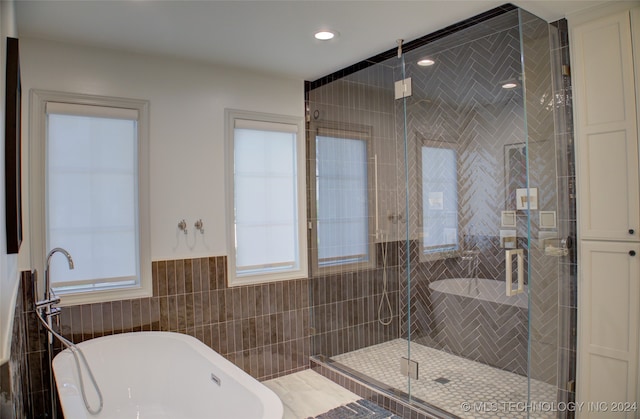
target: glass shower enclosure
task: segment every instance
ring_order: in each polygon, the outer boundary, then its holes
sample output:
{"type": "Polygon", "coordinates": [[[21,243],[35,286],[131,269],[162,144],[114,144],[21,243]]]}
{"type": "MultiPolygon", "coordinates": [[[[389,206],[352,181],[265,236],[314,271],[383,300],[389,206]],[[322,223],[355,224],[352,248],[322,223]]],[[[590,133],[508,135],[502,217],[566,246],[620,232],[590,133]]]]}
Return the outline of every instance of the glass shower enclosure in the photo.
{"type": "Polygon", "coordinates": [[[551,25],[519,8],[504,6],[413,42],[396,41],[398,47],[342,72],[307,84],[308,130],[308,160],[313,359],[422,413],[440,417],[556,417],[564,402],[571,401],[571,363],[563,349],[576,339],[562,301],[570,291],[575,257],[569,245],[575,228],[570,191],[572,187],[571,143],[567,125],[568,71],[563,69],[561,26],[551,25]]]}

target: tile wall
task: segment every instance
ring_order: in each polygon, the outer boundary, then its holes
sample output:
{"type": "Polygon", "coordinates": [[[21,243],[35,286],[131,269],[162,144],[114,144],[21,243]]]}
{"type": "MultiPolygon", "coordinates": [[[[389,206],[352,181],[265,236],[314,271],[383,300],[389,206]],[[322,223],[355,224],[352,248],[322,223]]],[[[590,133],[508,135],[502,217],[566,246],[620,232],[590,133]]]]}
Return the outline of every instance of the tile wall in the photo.
{"type": "MultiPolygon", "coordinates": [[[[561,211],[558,215],[559,231],[560,237],[571,238],[574,244],[569,250],[569,255],[561,260],[558,266],[558,296],[559,306],[558,317],[559,325],[558,329],[557,364],[558,402],[575,402],[577,299],[577,256],[576,247],[577,221],[576,214],[575,159],[572,93],[570,66],[569,33],[566,20],[562,19],[550,25],[550,36],[552,40],[551,63],[553,70],[553,87],[555,131],[555,142],[558,149],[557,164],[568,168],[567,172],[557,178],[561,211]]],[[[575,412],[562,412],[562,417],[571,418],[575,417],[575,412]]]]}
{"type": "Polygon", "coordinates": [[[31,401],[28,396],[29,392],[29,377],[28,370],[26,328],[25,305],[22,297],[21,299],[24,279],[22,279],[19,286],[13,322],[10,360],[7,363],[0,365],[0,418],[5,419],[19,419],[30,418],[31,405],[31,401]]]}
{"type": "MultiPolygon", "coordinates": [[[[504,250],[500,245],[500,215],[503,210],[515,210],[515,198],[511,192],[524,186],[523,167],[517,168],[518,176],[505,175],[505,149],[526,141],[523,88],[501,89],[501,81],[513,79],[522,73],[520,58],[520,33],[518,25],[518,11],[515,10],[407,53],[405,59],[405,75],[413,80],[412,96],[396,103],[396,114],[406,113],[408,150],[414,150],[406,164],[409,178],[407,208],[411,235],[415,240],[407,251],[401,253],[401,259],[410,261],[410,271],[402,271],[402,276],[410,275],[410,286],[401,285],[401,301],[410,298],[406,312],[411,311],[411,323],[404,321],[401,332],[404,337],[410,331],[413,341],[481,362],[495,359],[496,355],[508,357],[494,361],[493,366],[513,364],[516,372],[525,373],[527,362],[526,352],[510,350],[511,340],[523,337],[519,327],[501,328],[492,335],[500,334],[499,339],[459,339],[465,337],[481,335],[480,331],[498,322],[480,324],[478,317],[501,319],[501,312],[488,306],[491,312],[483,316],[477,311],[460,312],[452,305],[449,310],[435,310],[430,284],[441,279],[468,277],[468,262],[459,257],[448,257],[433,261],[421,261],[420,237],[422,232],[422,197],[416,191],[421,191],[421,146],[453,149],[457,157],[457,224],[461,250],[476,251],[479,265],[478,277],[504,281],[505,263],[504,250]],[[432,67],[420,67],[417,63],[422,56],[428,56],[437,62],[432,67]],[[458,325],[458,331],[451,331],[441,323],[458,325]],[[446,312],[454,313],[455,319],[441,317],[446,312]]],[[[526,215],[519,211],[516,230],[519,237],[526,236],[526,215]]],[[[398,166],[404,173],[404,166],[399,161],[398,166]]],[[[448,299],[444,304],[453,303],[455,299],[448,299]]]]}
{"type": "MultiPolygon", "coordinates": [[[[59,328],[62,334],[77,343],[85,340],[118,333],[146,331],[168,331],[188,334],[197,338],[259,380],[266,380],[308,368],[310,348],[309,331],[309,281],[305,279],[235,287],[226,287],[226,257],[204,258],[153,262],[153,297],[74,306],[63,308],[59,328]]],[[[45,335],[37,323],[36,314],[27,312],[29,323],[29,361],[31,385],[30,397],[34,399],[32,418],[43,417],[50,408],[48,400],[49,383],[46,364],[45,335]]],[[[27,287],[28,307],[33,307],[33,290],[27,287]]],[[[56,344],[56,350],[62,349],[56,344]]]]}
{"type": "MultiPolygon", "coordinates": [[[[351,127],[368,127],[371,134],[368,145],[371,156],[376,155],[376,168],[371,161],[367,169],[378,174],[375,185],[369,185],[369,193],[378,197],[377,207],[380,215],[377,223],[380,236],[376,238],[372,235],[370,240],[375,241],[375,267],[364,269],[344,269],[340,272],[329,274],[315,274],[310,278],[312,301],[312,355],[332,356],[398,338],[400,319],[398,276],[398,239],[402,224],[397,222],[397,190],[404,186],[398,185],[395,175],[397,147],[394,131],[395,127],[393,103],[393,91],[388,88],[393,85],[393,72],[391,67],[378,65],[367,67],[358,65],[359,70],[306,91],[310,119],[308,139],[314,138],[313,131],[316,124],[329,123],[333,126],[347,130],[351,127]],[[386,257],[387,294],[384,293],[383,264],[383,253],[386,257]]],[[[316,182],[315,173],[307,173],[308,184],[316,182]]],[[[308,207],[316,205],[315,199],[309,192],[308,207]]],[[[317,252],[317,246],[310,242],[309,252],[317,252]]],[[[316,144],[308,144],[309,149],[316,144]]],[[[372,220],[371,225],[377,224],[372,220]]]]}
{"type": "MultiPolygon", "coordinates": [[[[316,276],[311,279],[312,289],[312,303],[314,333],[312,337],[314,355],[324,355],[329,357],[387,341],[398,337],[399,327],[397,263],[392,263],[387,268],[387,297],[383,295],[383,275],[381,266],[375,269],[322,276],[316,276]]],[[[388,259],[393,260],[391,253],[388,259]]],[[[390,247],[398,244],[391,243],[390,247]]]]}

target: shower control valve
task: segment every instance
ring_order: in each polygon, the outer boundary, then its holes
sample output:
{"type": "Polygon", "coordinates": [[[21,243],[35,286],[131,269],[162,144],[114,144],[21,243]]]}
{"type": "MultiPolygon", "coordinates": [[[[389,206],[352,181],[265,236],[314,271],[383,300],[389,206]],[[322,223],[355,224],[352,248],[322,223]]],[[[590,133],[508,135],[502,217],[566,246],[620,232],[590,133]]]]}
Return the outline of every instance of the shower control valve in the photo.
{"type": "Polygon", "coordinates": [[[58,316],[61,312],[62,309],[59,307],[52,307],[47,315],[47,316],[51,317],[58,316]]]}
{"type": "Polygon", "coordinates": [[[201,234],[204,234],[204,228],[203,224],[202,219],[198,219],[194,224],[194,228],[197,230],[199,230],[201,234]]]}
{"type": "Polygon", "coordinates": [[[178,228],[179,230],[184,232],[185,236],[188,232],[187,229],[187,225],[185,220],[183,218],[178,224],[178,228]]]}
{"type": "Polygon", "coordinates": [[[37,301],[35,304],[36,308],[49,307],[50,307],[61,302],[60,297],[56,296],[52,294],[52,297],[49,299],[37,301]]]}

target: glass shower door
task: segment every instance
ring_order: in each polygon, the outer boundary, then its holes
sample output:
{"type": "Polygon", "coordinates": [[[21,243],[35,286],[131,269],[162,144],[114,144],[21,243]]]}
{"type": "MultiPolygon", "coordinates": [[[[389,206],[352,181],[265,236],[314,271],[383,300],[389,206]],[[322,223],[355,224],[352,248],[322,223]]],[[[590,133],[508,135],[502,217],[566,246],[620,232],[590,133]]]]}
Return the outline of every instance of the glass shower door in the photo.
{"type": "Polygon", "coordinates": [[[396,125],[402,128],[405,161],[399,167],[399,177],[404,177],[406,194],[399,202],[404,205],[407,227],[400,277],[407,287],[401,298],[406,306],[406,317],[401,320],[401,332],[408,342],[407,357],[418,364],[418,378],[408,378],[407,388],[412,401],[427,404],[461,417],[488,417],[501,411],[509,417],[537,417],[532,401],[556,401],[557,296],[558,260],[550,249],[559,246],[557,218],[556,165],[548,23],[521,10],[514,10],[416,49],[408,46],[396,67],[396,84],[400,79],[411,85],[411,94],[396,100],[396,125]]]}
{"type": "Polygon", "coordinates": [[[557,417],[549,408],[561,393],[570,360],[569,310],[559,308],[570,257],[563,246],[567,222],[573,218],[564,194],[573,182],[567,171],[572,150],[562,134],[554,133],[559,102],[569,96],[556,94],[566,80],[551,72],[550,25],[515,7],[475,22],[431,41],[404,43],[402,54],[309,88],[309,159],[312,277],[310,281],[313,312],[312,356],[351,376],[438,417],[557,417]]]}

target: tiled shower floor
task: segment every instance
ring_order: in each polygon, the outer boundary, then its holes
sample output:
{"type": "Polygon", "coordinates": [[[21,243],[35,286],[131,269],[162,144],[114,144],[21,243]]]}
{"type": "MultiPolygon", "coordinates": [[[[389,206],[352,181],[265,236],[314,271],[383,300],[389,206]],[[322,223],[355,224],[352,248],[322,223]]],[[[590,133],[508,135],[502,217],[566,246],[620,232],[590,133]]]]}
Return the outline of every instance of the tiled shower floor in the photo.
{"type": "MultiPolygon", "coordinates": [[[[553,418],[558,415],[555,411],[557,395],[555,386],[536,380],[531,380],[531,403],[527,406],[527,378],[522,376],[463,358],[418,344],[411,343],[411,359],[419,362],[419,379],[410,381],[411,395],[460,417],[469,419],[482,418],[501,418],[510,419],[527,417],[526,409],[531,410],[530,418],[553,418]]],[[[400,357],[407,357],[407,340],[397,339],[377,345],[332,357],[335,361],[385,384],[409,393],[408,380],[399,373],[400,357]]]]}

